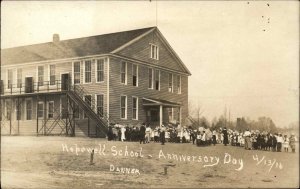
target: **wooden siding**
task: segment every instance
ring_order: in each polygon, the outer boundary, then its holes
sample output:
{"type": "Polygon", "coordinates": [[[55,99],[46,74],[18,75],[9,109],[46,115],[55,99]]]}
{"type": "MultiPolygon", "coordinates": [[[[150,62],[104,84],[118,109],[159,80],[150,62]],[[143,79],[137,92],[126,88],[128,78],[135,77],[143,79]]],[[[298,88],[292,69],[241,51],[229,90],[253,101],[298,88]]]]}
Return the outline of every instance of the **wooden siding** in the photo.
{"type": "Polygon", "coordinates": [[[170,52],[168,47],[164,44],[160,38],[158,32],[154,31],[149,34],[141,39],[118,52],[116,54],[135,59],[140,60],[154,64],[162,67],[165,68],[182,72],[186,72],[185,71],[177,58],[174,57],[170,52]],[[150,44],[158,45],[159,49],[159,60],[157,60],[150,58],[150,54],[151,50],[150,48],[150,44]]]}
{"type": "MultiPolygon", "coordinates": [[[[182,105],[182,120],[187,117],[188,113],[188,77],[181,75],[181,94],[177,94],[176,84],[176,80],[174,80],[173,85],[174,89],[173,93],[168,92],[168,74],[171,72],[160,71],[160,91],[153,89],[148,89],[148,70],[149,66],[138,65],[138,87],[132,86],[132,62],[127,62],[127,85],[122,84],[120,80],[120,73],[121,59],[115,58],[110,58],[110,116],[111,120],[115,123],[119,122],[120,123],[136,125],[146,121],[146,114],[145,109],[142,104],[142,98],[152,98],[166,100],[183,104],[182,105]],[[120,95],[127,95],[127,119],[120,119],[120,95]],[[132,97],[138,97],[138,120],[132,120],[132,97]]],[[[174,78],[175,78],[176,74],[174,74],[174,78]]]]}

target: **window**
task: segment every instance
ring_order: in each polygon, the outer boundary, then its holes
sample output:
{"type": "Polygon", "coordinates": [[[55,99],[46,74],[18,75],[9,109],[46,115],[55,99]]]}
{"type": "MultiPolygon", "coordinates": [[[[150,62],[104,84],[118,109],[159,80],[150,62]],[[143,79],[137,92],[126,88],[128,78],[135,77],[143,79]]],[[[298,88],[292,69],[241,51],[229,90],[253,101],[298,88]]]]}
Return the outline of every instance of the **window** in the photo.
{"type": "Polygon", "coordinates": [[[91,61],[89,60],[87,61],[85,61],[85,81],[84,79],[85,83],[91,83],[91,61]]]}
{"type": "Polygon", "coordinates": [[[22,68],[18,68],[17,71],[17,88],[22,88],[22,68]]]}
{"type": "Polygon", "coordinates": [[[154,45],[155,44],[150,44],[151,51],[150,52],[150,57],[153,59],[158,60],[159,58],[159,50],[158,46],[154,45]]]}
{"type": "Polygon", "coordinates": [[[16,113],[16,120],[21,120],[21,104],[20,100],[19,103],[17,99],[15,102],[15,107],[16,105],[15,109],[16,113]]]}
{"type": "Polygon", "coordinates": [[[138,86],[138,66],[136,64],[132,64],[132,75],[133,79],[132,77],[133,81],[133,86],[138,86]]]}
{"type": "Polygon", "coordinates": [[[80,62],[74,62],[73,66],[74,78],[74,84],[79,84],[80,82],[80,62]]]}
{"type": "Polygon", "coordinates": [[[104,109],[103,106],[104,106],[103,103],[104,105],[103,101],[104,103],[103,96],[102,94],[98,95],[97,96],[97,114],[101,116],[102,118],[104,113],[104,109]]]}
{"type": "Polygon", "coordinates": [[[138,98],[137,97],[133,97],[132,100],[132,112],[133,110],[132,119],[134,120],[138,120],[138,98]]]}
{"type": "Polygon", "coordinates": [[[9,100],[7,101],[6,102],[6,107],[5,105],[6,109],[6,118],[9,119],[11,118],[12,102],[9,100]]]}
{"type": "Polygon", "coordinates": [[[181,94],[181,76],[179,75],[177,75],[177,90],[178,94],[181,94]]]}
{"type": "MultiPolygon", "coordinates": [[[[91,97],[93,96],[89,95],[85,95],[87,96],[84,96],[84,100],[91,108],[92,102],[92,98],[91,97]]],[[[88,117],[87,114],[84,113],[84,118],[87,118],[88,117]]]]}
{"type": "Polygon", "coordinates": [[[56,81],[55,74],[55,65],[50,65],[49,70],[50,68],[50,85],[55,85],[55,79],[56,81]]]}
{"type": "Polygon", "coordinates": [[[26,100],[26,120],[31,120],[32,118],[32,101],[30,100],[26,100]]]}
{"type": "Polygon", "coordinates": [[[38,66],[38,84],[39,86],[43,86],[44,84],[44,66],[38,66]]]}
{"type": "Polygon", "coordinates": [[[100,59],[98,60],[97,61],[97,67],[96,71],[98,72],[96,74],[97,78],[97,82],[103,82],[104,80],[104,59],[100,59]]]}
{"type": "Polygon", "coordinates": [[[121,65],[121,83],[126,84],[127,84],[127,62],[122,62],[121,65]]]}
{"type": "Polygon", "coordinates": [[[38,113],[37,111],[38,114],[38,116],[37,114],[38,118],[43,118],[44,116],[44,103],[42,102],[38,102],[38,108],[37,106],[38,111],[37,109],[38,113]]]}
{"type": "Polygon", "coordinates": [[[155,88],[156,90],[160,90],[160,71],[159,70],[155,70],[155,88]]]}
{"type": "Polygon", "coordinates": [[[127,119],[127,96],[121,96],[121,118],[123,119],[127,119]]]}
{"type": "Polygon", "coordinates": [[[48,104],[48,118],[53,118],[54,114],[54,101],[49,101],[48,104]]]}
{"type": "Polygon", "coordinates": [[[13,74],[13,70],[12,69],[8,69],[7,72],[7,85],[8,89],[11,89],[12,87],[13,74]]]}
{"type": "Polygon", "coordinates": [[[173,92],[173,74],[169,73],[169,85],[168,90],[169,92],[173,92]]]}
{"type": "Polygon", "coordinates": [[[154,69],[150,68],[148,70],[148,76],[149,82],[148,87],[149,89],[153,89],[153,70],[154,69]]]}

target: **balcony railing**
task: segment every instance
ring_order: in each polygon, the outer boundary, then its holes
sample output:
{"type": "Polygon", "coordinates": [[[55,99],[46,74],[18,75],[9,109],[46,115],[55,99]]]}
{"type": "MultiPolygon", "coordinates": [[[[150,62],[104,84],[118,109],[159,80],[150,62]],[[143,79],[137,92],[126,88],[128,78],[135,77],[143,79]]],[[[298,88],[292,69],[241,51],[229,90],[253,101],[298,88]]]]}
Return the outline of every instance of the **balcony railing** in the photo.
{"type": "MultiPolygon", "coordinates": [[[[37,82],[29,83],[31,84],[25,83],[27,84],[23,83],[16,84],[4,85],[4,84],[0,86],[0,94],[3,95],[13,95],[24,94],[37,93],[54,92],[58,92],[64,90],[66,90],[62,84],[61,80],[56,80],[51,82],[49,81],[37,82]]],[[[66,86],[68,85],[67,83],[66,86]]]]}

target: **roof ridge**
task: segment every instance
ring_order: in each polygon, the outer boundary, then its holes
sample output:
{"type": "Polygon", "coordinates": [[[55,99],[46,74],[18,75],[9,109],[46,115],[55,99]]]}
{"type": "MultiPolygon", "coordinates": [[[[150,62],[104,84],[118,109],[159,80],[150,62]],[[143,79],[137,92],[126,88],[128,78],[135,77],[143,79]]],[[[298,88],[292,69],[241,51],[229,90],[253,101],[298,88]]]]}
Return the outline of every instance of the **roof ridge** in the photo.
{"type": "MultiPolygon", "coordinates": [[[[142,30],[156,28],[156,26],[151,26],[153,27],[148,27],[136,29],[130,30],[125,30],[117,32],[107,33],[102,34],[98,35],[95,35],[83,37],[73,38],[62,40],[59,41],[59,43],[61,42],[65,42],[74,40],[90,38],[95,37],[103,36],[107,35],[118,34],[128,32],[130,32],[142,30]]],[[[2,49],[1,47],[1,51],[4,50],[9,50],[13,49],[20,48],[28,47],[38,45],[53,44],[53,42],[51,41],[47,42],[33,44],[18,46],[14,47],[4,48],[2,49]]]]}

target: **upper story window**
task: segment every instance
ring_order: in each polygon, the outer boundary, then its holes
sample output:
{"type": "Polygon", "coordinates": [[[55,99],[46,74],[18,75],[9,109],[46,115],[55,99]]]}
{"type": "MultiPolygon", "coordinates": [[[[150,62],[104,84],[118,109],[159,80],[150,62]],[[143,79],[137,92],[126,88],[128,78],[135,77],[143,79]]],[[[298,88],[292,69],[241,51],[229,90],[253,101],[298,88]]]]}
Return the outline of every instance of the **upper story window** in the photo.
{"type": "Polygon", "coordinates": [[[39,86],[43,86],[44,84],[44,66],[38,66],[38,84],[39,86]]]}
{"type": "Polygon", "coordinates": [[[7,88],[10,89],[12,88],[13,72],[13,70],[12,69],[8,69],[7,72],[7,88]]]}
{"type": "Polygon", "coordinates": [[[84,71],[85,75],[84,82],[87,83],[91,83],[91,60],[87,60],[86,62],[85,60],[85,65],[84,69],[85,67],[85,73],[84,71]]]}
{"type": "Polygon", "coordinates": [[[74,84],[79,84],[80,82],[80,73],[81,75],[80,68],[80,62],[74,62],[73,65],[73,70],[74,74],[73,72],[74,76],[73,75],[74,78],[74,84]]]}
{"type": "Polygon", "coordinates": [[[153,70],[154,69],[150,68],[148,70],[148,80],[149,78],[148,87],[149,89],[153,89],[153,70]]]}
{"type": "Polygon", "coordinates": [[[179,75],[177,75],[177,93],[180,94],[181,94],[181,76],[179,75]]]}
{"type": "Polygon", "coordinates": [[[169,80],[168,84],[169,82],[168,86],[168,90],[169,92],[173,92],[173,74],[169,73],[168,79],[169,77],[168,81],[169,80]]]}
{"type": "Polygon", "coordinates": [[[150,45],[150,57],[153,59],[158,60],[159,58],[159,49],[157,45],[151,44],[150,45]]]}
{"type": "Polygon", "coordinates": [[[132,64],[132,78],[133,86],[138,86],[138,66],[136,64],[132,64]]]}
{"type": "Polygon", "coordinates": [[[96,77],[97,82],[103,82],[104,80],[104,59],[98,59],[96,65],[97,63],[96,68],[96,73],[97,79],[96,77]]]}
{"type": "Polygon", "coordinates": [[[123,84],[127,84],[127,62],[121,62],[121,71],[120,69],[121,73],[121,83],[123,84]]]}
{"type": "Polygon", "coordinates": [[[22,88],[22,68],[18,68],[17,71],[17,88],[22,88]]]}
{"type": "Polygon", "coordinates": [[[50,85],[55,85],[55,78],[56,80],[55,75],[55,65],[51,65],[49,66],[50,72],[50,85]]]}
{"type": "Polygon", "coordinates": [[[159,70],[155,70],[155,88],[156,90],[160,90],[160,71],[159,70]]]}

